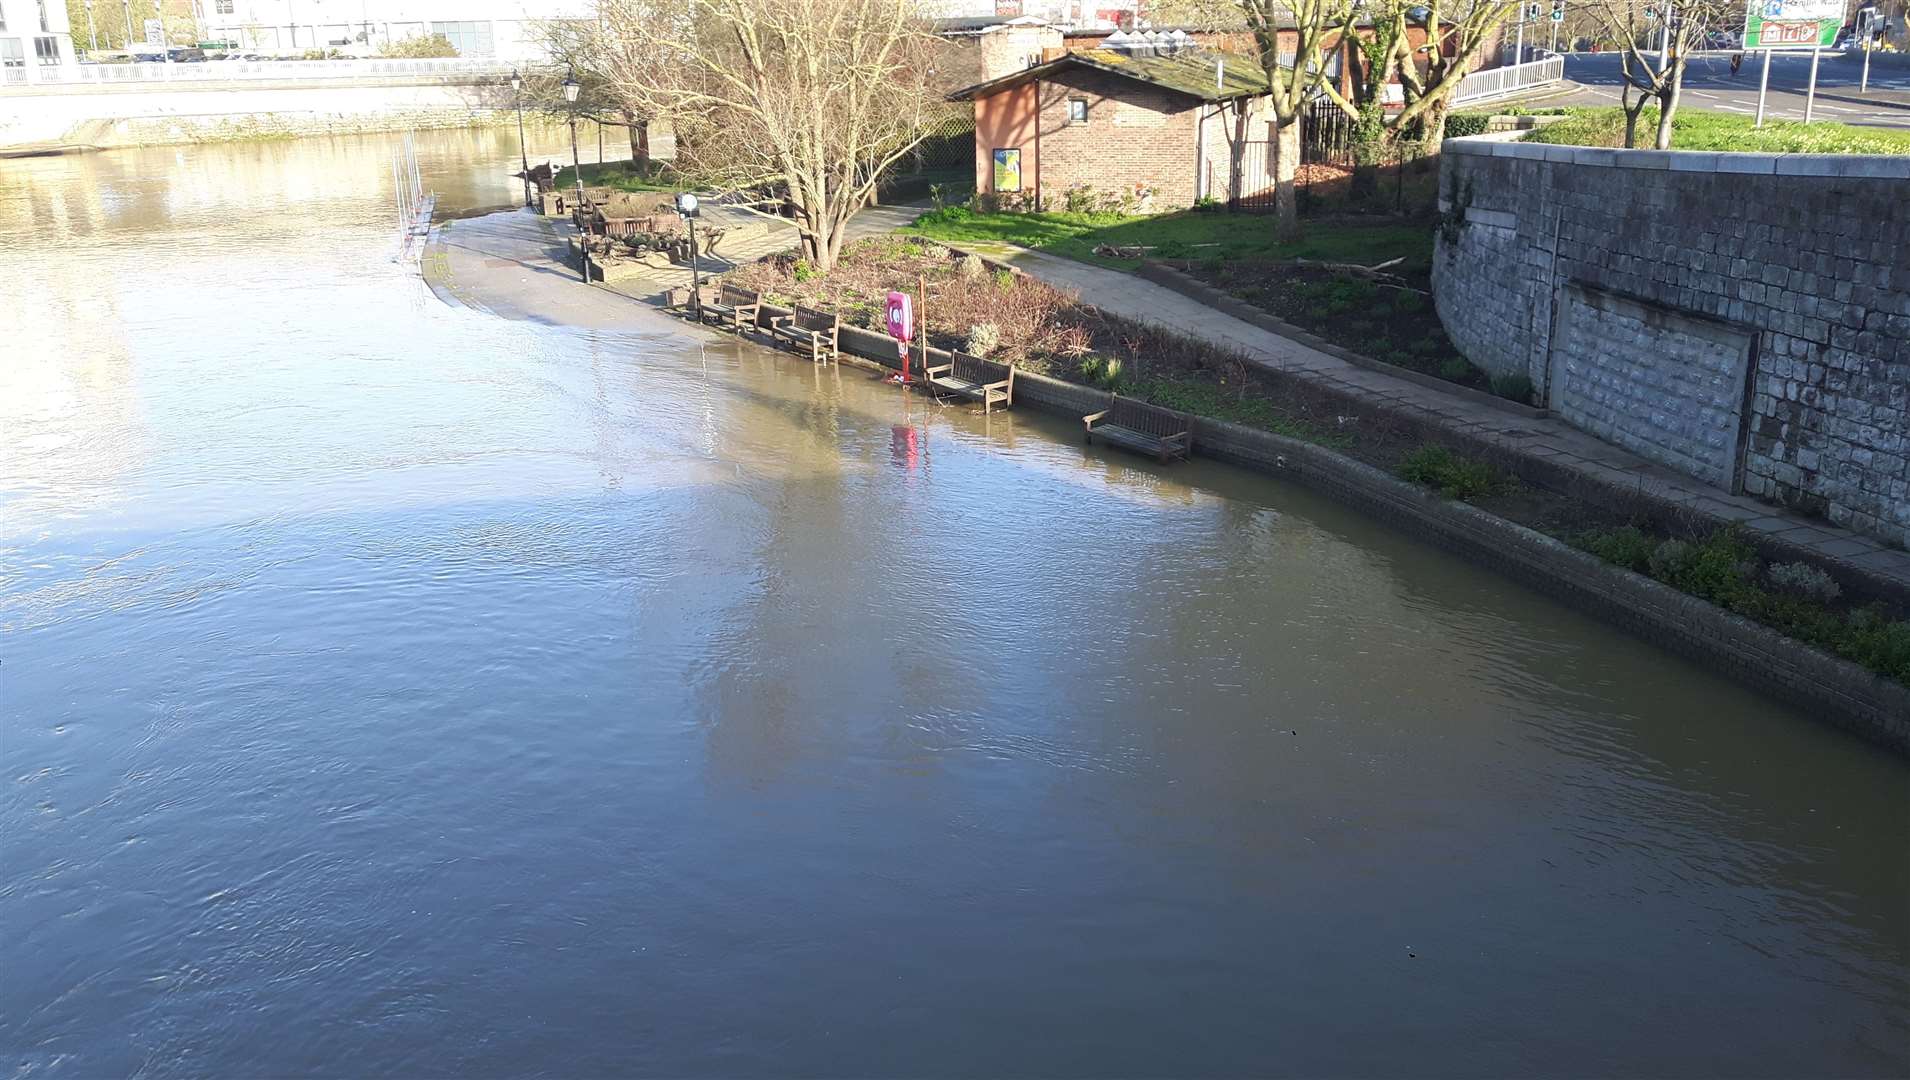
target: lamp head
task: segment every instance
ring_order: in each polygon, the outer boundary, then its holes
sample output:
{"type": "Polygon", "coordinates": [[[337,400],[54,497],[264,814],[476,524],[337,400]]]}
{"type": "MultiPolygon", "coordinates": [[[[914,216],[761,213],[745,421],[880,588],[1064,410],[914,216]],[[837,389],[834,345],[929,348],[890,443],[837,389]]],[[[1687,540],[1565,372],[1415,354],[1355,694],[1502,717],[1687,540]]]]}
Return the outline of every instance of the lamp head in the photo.
{"type": "Polygon", "coordinates": [[[574,79],[574,75],[568,73],[562,87],[563,94],[566,101],[574,104],[578,99],[580,88],[579,83],[574,79]]]}
{"type": "Polygon", "coordinates": [[[680,215],[687,217],[698,216],[698,201],[695,195],[688,192],[679,192],[675,199],[675,208],[680,215]]]}
{"type": "Polygon", "coordinates": [[[522,80],[518,71],[513,69],[510,79],[510,84],[514,92],[521,90],[522,80]]]}

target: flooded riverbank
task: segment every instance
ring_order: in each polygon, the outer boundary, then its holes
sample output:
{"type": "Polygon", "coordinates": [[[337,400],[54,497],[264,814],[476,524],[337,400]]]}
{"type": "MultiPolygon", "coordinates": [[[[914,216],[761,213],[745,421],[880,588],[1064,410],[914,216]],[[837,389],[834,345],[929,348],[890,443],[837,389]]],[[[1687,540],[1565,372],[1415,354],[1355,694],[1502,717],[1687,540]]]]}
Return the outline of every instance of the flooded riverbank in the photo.
{"type": "MultiPolygon", "coordinates": [[[[923,406],[851,369],[819,369],[732,341],[701,345],[639,311],[572,328],[443,305],[392,254],[387,141],[367,138],[0,163],[0,321],[13,335],[0,375],[0,938],[0,1042],[23,1075],[562,1074],[1903,1074],[1910,1060],[1910,898],[1903,806],[1910,766],[1302,492],[1203,461],[1169,468],[1081,447],[1065,423],[923,406]]],[[[510,201],[515,143],[420,135],[422,166],[447,213],[510,201]]]]}

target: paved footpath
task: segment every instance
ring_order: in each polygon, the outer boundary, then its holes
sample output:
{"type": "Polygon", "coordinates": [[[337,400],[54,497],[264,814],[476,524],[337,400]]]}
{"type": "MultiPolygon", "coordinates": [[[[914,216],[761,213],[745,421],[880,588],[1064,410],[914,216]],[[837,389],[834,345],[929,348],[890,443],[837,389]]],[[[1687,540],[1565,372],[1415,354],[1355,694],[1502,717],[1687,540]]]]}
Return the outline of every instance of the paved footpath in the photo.
{"type": "Polygon", "coordinates": [[[1725,521],[1740,522],[1746,529],[1811,548],[1818,553],[1910,587],[1910,556],[1866,536],[1744,496],[1729,495],[1584,433],[1561,420],[1529,418],[1350,363],[1221,312],[1187,296],[1131,274],[1005,245],[992,248],[989,253],[1044,281],[1077,293],[1083,301],[1113,313],[1151,322],[1240,351],[1269,370],[1295,375],[1334,390],[1429,421],[1508,450],[1542,457],[1591,478],[1655,493],[1725,521]]]}

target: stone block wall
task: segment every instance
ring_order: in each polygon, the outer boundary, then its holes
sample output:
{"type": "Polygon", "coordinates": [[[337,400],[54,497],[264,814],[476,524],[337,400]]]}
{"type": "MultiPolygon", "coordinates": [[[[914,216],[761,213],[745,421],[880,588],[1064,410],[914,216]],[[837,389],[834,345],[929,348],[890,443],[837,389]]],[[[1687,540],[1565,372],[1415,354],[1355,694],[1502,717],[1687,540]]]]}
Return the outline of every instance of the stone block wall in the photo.
{"type": "Polygon", "coordinates": [[[1591,371],[1626,384],[1626,393],[1610,393],[1604,431],[1584,413],[1576,422],[1673,467],[1885,539],[1910,544],[1910,202],[1910,158],[1629,151],[1464,139],[1447,142],[1442,158],[1441,221],[1434,271],[1435,302],[1451,338],[1469,358],[1493,374],[1526,373],[1549,403],[1570,419],[1571,380],[1591,371]],[[1728,341],[1736,335],[1749,345],[1732,436],[1718,434],[1732,393],[1728,341]],[[1715,457],[1721,439],[1730,443],[1728,459],[1715,457]]]}

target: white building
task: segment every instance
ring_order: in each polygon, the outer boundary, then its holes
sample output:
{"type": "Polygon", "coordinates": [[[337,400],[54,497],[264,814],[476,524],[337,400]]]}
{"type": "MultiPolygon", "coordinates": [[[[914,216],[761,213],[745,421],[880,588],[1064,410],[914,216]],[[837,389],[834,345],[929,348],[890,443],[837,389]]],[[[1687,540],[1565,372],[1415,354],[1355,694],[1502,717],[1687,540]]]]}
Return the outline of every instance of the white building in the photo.
{"type": "Polygon", "coordinates": [[[71,78],[76,60],[65,0],[0,0],[0,85],[15,85],[33,82],[64,81],[71,78]]]}
{"type": "Polygon", "coordinates": [[[542,57],[536,29],[539,22],[593,17],[589,0],[201,0],[206,39],[236,42],[240,48],[278,54],[330,48],[359,52],[414,36],[443,35],[464,56],[528,62],[542,57]]]}

